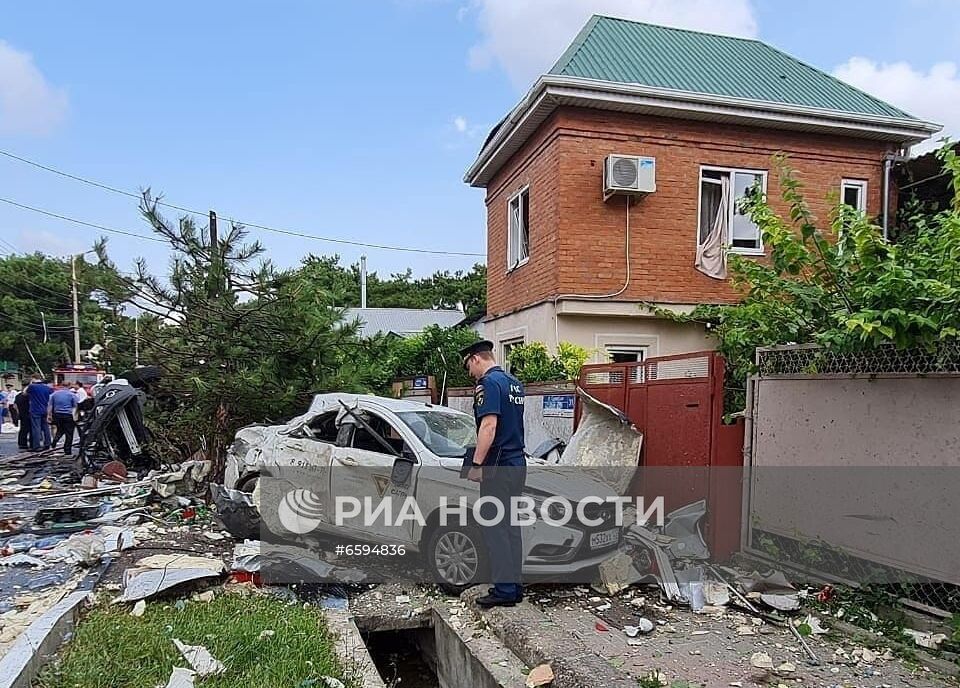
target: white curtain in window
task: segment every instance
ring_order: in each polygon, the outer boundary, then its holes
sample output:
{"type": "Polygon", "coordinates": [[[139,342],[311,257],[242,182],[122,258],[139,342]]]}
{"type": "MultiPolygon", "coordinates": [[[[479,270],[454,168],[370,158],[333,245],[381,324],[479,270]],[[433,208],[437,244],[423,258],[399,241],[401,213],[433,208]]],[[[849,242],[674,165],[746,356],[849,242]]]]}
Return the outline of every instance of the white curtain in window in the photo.
{"type": "Polygon", "coordinates": [[[509,234],[508,241],[508,264],[509,268],[515,267],[522,258],[520,255],[520,246],[521,242],[520,231],[520,204],[519,198],[510,203],[510,225],[508,229],[509,234]]]}
{"type": "MultiPolygon", "coordinates": [[[[708,194],[702,191],[703,195],[701,203],[705,210],[716,207],[716,214],[710,231],[697,248],[695,267],[708,276],[715,279],[723,279],[727,278],[726,259],[726,246],[729,242],[730,179],[728,175],[724,175],[719,182],[719,194],[715,192],[708,194]],[[719,195],[715,206],[708,195],[714,198],[719,195]]],[[[717,188],[715,184],[703,184],[704,190],[708,187],[717,188]]]]}

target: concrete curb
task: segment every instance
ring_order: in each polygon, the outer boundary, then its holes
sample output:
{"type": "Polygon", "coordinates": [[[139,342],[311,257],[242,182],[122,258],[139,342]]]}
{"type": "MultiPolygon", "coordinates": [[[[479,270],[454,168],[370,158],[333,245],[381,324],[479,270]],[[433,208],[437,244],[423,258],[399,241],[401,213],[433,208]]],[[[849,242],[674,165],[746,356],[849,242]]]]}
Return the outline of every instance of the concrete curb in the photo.
{"type": "Polygon", "coordinates": [[[638,681],[629,679],[605,661],[583,643],[564,629],[542,623],[542,615],[529,603],[523,602],[513,607],[481,609],[476,605],[476,598],[487,593],[485,588],[477,587],[465,592],[461,597],[475,613],[481,616],[504,645],[529,667],[549,662],[554,672],[555,678],[551,688],[594,688],[599,685],[608,688],[636,688],[638,681]]]}
{"type": "Polygon", "coordinates": [[[40,617],[34,621],[20,634],[0,661],[0,688],[29,688],[43,666],[49,662],[72,633],[79,613],[79,608],[90,596],[90,591],[77,591],[69,594],[40,617]]]}
{"type": "Polygon", "coordinates": [[[355,667],[360,673],[362,688],[387,688],[375,666],[351,613],[347,610],[331,609],[325,609],[323,612],[329,628],[337,637],[335,648],[337,653],[348,667],[355,667]]]}

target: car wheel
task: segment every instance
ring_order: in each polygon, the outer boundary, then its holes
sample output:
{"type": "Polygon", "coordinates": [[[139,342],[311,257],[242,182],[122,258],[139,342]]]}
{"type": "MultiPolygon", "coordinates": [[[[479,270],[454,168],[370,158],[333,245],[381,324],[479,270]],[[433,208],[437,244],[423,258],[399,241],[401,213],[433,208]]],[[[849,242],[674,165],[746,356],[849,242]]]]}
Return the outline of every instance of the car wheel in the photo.
{"type": "Polygon", "coordinates": [[[431,572],[436,582],[447,592],[458,595],[465,589],[489,580],[489,564],[486,549],[479,529],[475,525],[439,527],[432,531],[426,547],[423,549],[426,566],[431,572]]]}

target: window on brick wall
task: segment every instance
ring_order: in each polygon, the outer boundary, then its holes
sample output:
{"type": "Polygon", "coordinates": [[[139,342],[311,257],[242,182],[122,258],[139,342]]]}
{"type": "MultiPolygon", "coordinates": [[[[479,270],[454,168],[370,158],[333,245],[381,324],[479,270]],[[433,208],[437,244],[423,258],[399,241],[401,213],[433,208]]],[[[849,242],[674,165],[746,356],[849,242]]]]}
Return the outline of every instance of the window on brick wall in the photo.
{"type": "Polygon", "coordinates": [[[866,212],[866,204],[867,182],[862,180],[843,179],[841,183],[841,202],[851,207],[860,212],[866,212]]]}
{"type": "Polygon", "coordinates": [[[512,270],[526,263],[529,258],[529,187],[525,187],[509,200],[508,207],[508,226],[507,269],[512,270]]]}
{"type": "Polygon", "coordinates": [[[740,202],[759,181],[761,191],[766,192],[766,171],[711,167],[701,167],[700,181],[698,243],[703,244],[708,238],[722,212],[726,223],[726,243],[733,252],[748,254],[763,254],[763,248],[759,227],[746,215],[739,211],[740,202]],[[724,186],[730,190],[730,199],[724,193],[724,186]]]}

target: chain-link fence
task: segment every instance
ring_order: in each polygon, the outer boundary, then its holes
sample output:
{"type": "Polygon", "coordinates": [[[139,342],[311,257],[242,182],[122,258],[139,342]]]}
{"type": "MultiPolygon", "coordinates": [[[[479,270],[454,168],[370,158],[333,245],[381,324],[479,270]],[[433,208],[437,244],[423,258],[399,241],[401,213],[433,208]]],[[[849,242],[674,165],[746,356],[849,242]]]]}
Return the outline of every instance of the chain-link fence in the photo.
{"type": "MultiPolygon", "coordinates": [[[[845,465],[866,469],[855,476],[865,484],[872,478],[895,493],[922,471],[942,476],[948,484],[960,470],[960,456],[950,450],[960,432],[960,407],[956,406],[957,380],[917,381],[922,378],[960,378],[960,343],[951,340],[926,349],[898,349],[892,346],[854,353],[833,351],[814,346],[785,346],[757,350],[756,398],[749,415],[763,425],[754,428],[754,470],[770,471],[778,449],[790,451],[807,442],[818,466],[828,465],[839,476],[845,465]],[[939,439],[928,454],[885,452],[884,442],[904,446],[896,432],[903,432],[904,415],[910,420],[911,440],[919,443],[934,435],[939,439]],[[884,405],[883,394],[894,396],[909,389],[911,403],[928,405],[912,409],[908,403],[884,405]],[[875,453],[857,452],[858,430],[868,426],[878,436],[866,438],[861,447],[877,446],[875,453]],[[847,407],[834,403],[832,417],[818,406],[839,399],[851,400],[847,407]],[[779,443],[769,437],[788,435],[795,420],[793,439],[779,443]],[[890,470],[879,478],[878,471],[890,470]],[[873,386],[881,379],[883,387],[873,386]]],[[[884,557],[870,558],[874,550],[837,547],[797,530],[795,536],[784,535],[789,529],[764,530],[764,523],[754,523],[749,531],[748,550],[795,569],[823,574],[822,579],[852,582],[860,586],[868,586],[955,614],[960,614],[960,590],[953,575],[944,575],[945,581],[917,573],[927,563],[900,559],[906,567],[917,564],[911,573],[880,562],[884,557]]],[[[853,518],[874,519],[863,531],[892,532],[902,524],[883,520],[893,514],[902,520],[920,522],[921,517],[907,509],[884,511],[886,495],[877,495],[870,506],[879,505],[873,512],[855,499],[843,507],[853,518]]],[[[940,525],[952,519],[951,499],[938,499],[935,512],[942,511],[940,525]]],[[[944,571],[943,558],[926,570],[944,571]]],[[[922,521],[932,528],[938,528],[937,520],[922,521]]],[[[915,499],[917,513],[927,506],[915,499]]],[[[768,485],[777,482],[769,472],[768,485]]],[[[890,554],[882,547],[876,552],[890,554]]],[[[751,504],[751,519],[756,516],[751,504]]]]}
{"type": "Polygon", "coordinates": [[[805,541],[759,530],[752,530],[751,550],[794,570],[810,572],[810,578],[852,584],[858,587],[871,587],[885,591],[895,598],[904,598],[954,614],[960,614],[960,586],[931,579],[854,556],[823,541],[805,541]]]}
{"type": "Polygon", "coordinates": [[[758,374],[763,378],[782,376],[814,375],[822,376],[833,375],[839,376],[926,375],[960,374],[960,341],[943,342],[929,349],[899,349],[893,346],[885,346],[863,352],[840,352],[809,345],[764,348],[757,351],[758,374]]]}

